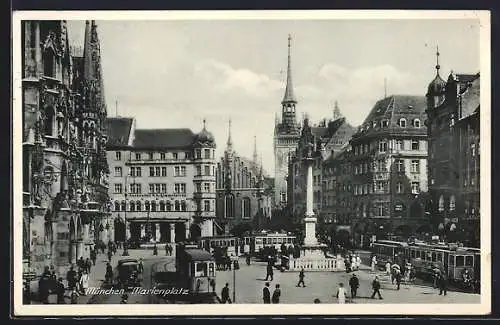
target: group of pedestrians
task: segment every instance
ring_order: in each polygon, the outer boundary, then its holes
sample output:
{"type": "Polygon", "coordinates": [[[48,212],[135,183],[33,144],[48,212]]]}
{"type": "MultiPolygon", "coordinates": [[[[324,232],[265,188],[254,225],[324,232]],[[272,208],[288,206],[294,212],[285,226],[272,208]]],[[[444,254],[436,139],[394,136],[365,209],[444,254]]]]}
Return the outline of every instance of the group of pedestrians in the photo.
{"type": "Polygon", "coordinates": [[[280,301],[281,293],[280,284],[275,284],[275,289],[272,295],[271,297],[271,295],[269,287],[270,287],[270,283],[266,281],[264,289],[263,290],[263,303],[265,304],[269,304],[273,303],[274,304],[278,304],[280,301]]]}

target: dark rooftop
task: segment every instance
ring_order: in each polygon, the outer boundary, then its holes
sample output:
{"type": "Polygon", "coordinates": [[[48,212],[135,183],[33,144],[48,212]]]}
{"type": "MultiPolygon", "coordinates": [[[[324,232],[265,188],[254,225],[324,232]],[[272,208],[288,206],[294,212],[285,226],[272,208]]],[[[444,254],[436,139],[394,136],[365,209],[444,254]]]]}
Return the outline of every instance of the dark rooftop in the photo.
{"type": "Polygon", "coordinates": [[[108,147],[120,147],[127,146],[131,131],[132,127],[133,120],[132,118],[118,117],[109,117],[106,122],[107,124],[108,141],[107,144],[108,147]]]}
{"type": "Polygon", "coordinates": [[[194,143],[195,134],[189,129],[183,128],[185,129],[143,129],[135,131],[135,137],[133,143],[133,147],[137,149],[181,149],[190,147],[194,143]]]}

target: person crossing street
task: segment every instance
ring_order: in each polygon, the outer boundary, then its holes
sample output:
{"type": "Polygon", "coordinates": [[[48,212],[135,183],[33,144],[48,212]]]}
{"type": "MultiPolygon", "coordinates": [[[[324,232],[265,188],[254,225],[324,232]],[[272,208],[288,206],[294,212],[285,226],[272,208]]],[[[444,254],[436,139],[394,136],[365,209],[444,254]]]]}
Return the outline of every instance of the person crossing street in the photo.
{"type": "Polygon", "coordinates": [[[378,276],[375,276],[375,278],[372,283],[372,286],[373,292],[371,296],[371,299],[374,299],[376,294],[378,294],[379,299],[383,299],[380,292],[381,285],[379,281],[378,276]]]}
{"type": "Polygon", "coordinates": [[[305,287],[304,277],[305,277],[304,271],[303,267],[299,273],[299,281],[297,285],[297,287],[300,287],[301,282],[302,284],[302,286],[305,287]]]}
{"type": "Polygon", "coordinates": [[[269,282],[267,282],[266,281],[265,286],[263,289],[263,303],[266,304],[270,304],[271,302],[271,298],[269,286],[270,286],[269,282]]]}
{"type": "Polygon", "coordinates": [[[357,274],[353,274],[349,281],[349,285],[351,290],[351,298],[355,298],[357,294],[357,290],[359,287],[359,280],[356,275],[357,274]]]}

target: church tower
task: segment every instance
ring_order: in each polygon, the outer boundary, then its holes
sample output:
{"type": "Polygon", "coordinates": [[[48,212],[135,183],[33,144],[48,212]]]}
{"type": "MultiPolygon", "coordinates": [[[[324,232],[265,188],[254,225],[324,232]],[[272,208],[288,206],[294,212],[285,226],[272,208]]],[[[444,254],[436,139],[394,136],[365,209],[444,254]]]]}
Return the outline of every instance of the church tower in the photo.
{"type": "Polygon", "coordinates": [[[289,154],[295,151],[300,137],[300,127],[297,123],[296,118],[296,107],[297,101],[294,92],[292,79],[291,58],[291,37],[289,34],[288,41],[288,53],[287,76],[284,96],[281,103],[281,121],[277,117],[275,122],[274,143],[275,173],[275,204],[278,206],[285,206],[287,201],[287,185],[288,161],[289,154]]]}

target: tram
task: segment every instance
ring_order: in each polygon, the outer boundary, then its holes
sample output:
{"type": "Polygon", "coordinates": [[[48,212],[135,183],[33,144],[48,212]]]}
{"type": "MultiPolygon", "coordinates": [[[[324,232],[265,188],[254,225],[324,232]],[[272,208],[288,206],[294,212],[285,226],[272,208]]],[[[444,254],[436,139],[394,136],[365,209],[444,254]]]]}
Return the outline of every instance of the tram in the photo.
{"type": "Polygon", "coordinates": [[[239,238],[234,236],[215,236],[213,237],[204,237],[200,238],[199,242],[198,247],[212,254],[214,253],[217,248],[223,251],[229,256],[233,255],[234,256],[240,256],[240,246],[241,246],[239,238]]]}
{"type": "Polygon", "coordinates": [[[464,271],[467,270],[473,279],[479,280],[480,274],[480,252],[479,248],[461,247],[455,244],[433,244],[420,242],[412,243],[381,240],[373,243],[373,252],[377,257],[379,267],[389,261],[397,263],[401,263],[405,260],[410,262],[413,266],[418,276],[425,278],[431,278],[434,269],[438,269],[446,274],[451,281],[457,282],[461,282],[464,271]]]}
{"type": "Polygon", "coordinates": [[[272,250],[278,252],[280,252],[283,245],[287,248],[291,247],[290,246],[294,247],[296,243],[296,236],[291,235],[288,233],[272,233],[262,232],[262,233],[250,236],[246,236],[241,239],[241,246],[245,254],[256,255],[261,255],[265,252],[272,250]]]}

